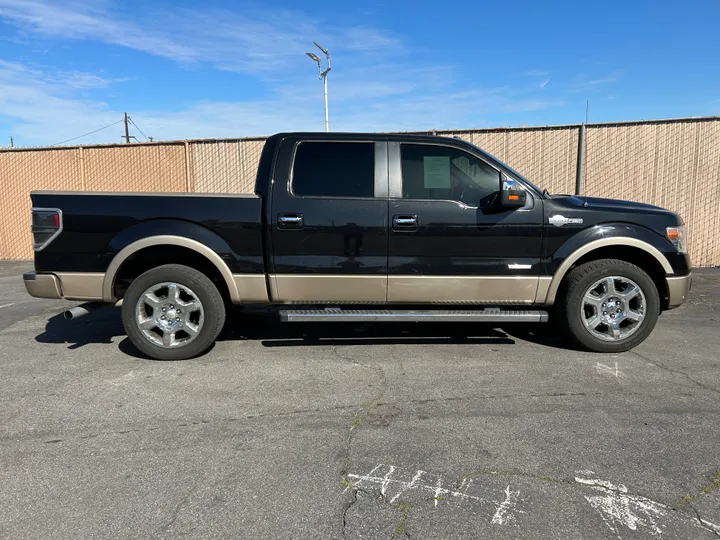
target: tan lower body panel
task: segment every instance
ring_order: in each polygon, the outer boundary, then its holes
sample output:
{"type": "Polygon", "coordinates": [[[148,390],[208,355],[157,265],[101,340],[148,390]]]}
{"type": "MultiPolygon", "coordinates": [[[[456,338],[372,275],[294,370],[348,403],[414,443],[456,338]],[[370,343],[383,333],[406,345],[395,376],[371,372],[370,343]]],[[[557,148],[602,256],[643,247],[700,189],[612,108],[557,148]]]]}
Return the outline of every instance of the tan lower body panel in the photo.
{"type": "Polygon", "coordinates": [[[673,308],[683,304],[687,299],[690,289],[692,281],[692,275],[691,273],[686,276],[672,277],[667,277],[666,279],[668,290],[668,307],[673,308]]]}
{"type": "Polygon", "coordinates": [[[233,274],[233,278],[238,292],[238,303],[242,304],[249,303],[258,303],[262,304],[269,303],[269,299],[265,274],[233,274]]]}
{"type": "Polygon", "coordinates": [[[56,273],[57,278],[60,279],[62,296],[68,300],[86,300],[101,301],[103,298],[103,284],[106,273],[56,273]]]}
{"type": "Polygon", "coordinates": [[[284,303],[290,302],[325,303],[385,303],[387,298],[387,275],[292,275],[278,274],[270,276],[273,297],[272,301],[284,303]]]}
{"type": "Polygon", "coordinates": [[[435,303],[458,304],[531,304],[535,302],[538,289],[538,276],[390,276],[388,280],[388,303],[435,303]]]}
{"type": "Polygon", "coordinates": [[[552,276],[543,276],[538,278],[538,284],[537,291],[535,299],[535,304],[545,304],[552,280],[552,276]]]}

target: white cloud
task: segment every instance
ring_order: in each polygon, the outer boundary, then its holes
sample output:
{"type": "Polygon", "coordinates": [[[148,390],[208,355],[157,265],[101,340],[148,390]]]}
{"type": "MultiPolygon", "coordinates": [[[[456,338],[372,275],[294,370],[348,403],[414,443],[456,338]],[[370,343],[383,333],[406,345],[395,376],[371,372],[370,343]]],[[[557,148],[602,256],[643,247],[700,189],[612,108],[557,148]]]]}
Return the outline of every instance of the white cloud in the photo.
{"type": "MultiPolygon", "coordinates": [[[[268,91],[261,99],[230,101],[207,100],[170,111],[134,110],[129,112],[145,133],[159,139],[174,139],[265,135],[284,130],[323,130],[322,83],[311,77],[312,67],[304,53],[315,39],[332,51],[335,68],[329,76],[331,129],[359,131],[419,130],[487,125],[485,118],[558,106],[559,100],[537,98],[538,86],[458,90],[454,66],[408,65],[410,56],[402,39],[382,30],[359,25],[342,27],[324,24],[295,11],[243,9],[242,13],[205,9],[197,11],[150,3],[144,13],[132,19],[103,0],[72,1],[62,7],[46,0],[0,0],[0,19],[17,27],[21,35],[51,37],[62,43],[69,39],[101,42],[165,58],[183,66],[203,64],[222,70],[240,71],[262,79],[268,91]]],[[[34,64],[0,61],[0,115],[19,145],[51,145],[120,120],[122,113],[94,96],[111,94],[113,86],[128,79],[111,78],[111,74],[60,70],[34,64]]],[[[80,139],[77,143],[119,142],[122,129],[113,127],[80,139]]]]}

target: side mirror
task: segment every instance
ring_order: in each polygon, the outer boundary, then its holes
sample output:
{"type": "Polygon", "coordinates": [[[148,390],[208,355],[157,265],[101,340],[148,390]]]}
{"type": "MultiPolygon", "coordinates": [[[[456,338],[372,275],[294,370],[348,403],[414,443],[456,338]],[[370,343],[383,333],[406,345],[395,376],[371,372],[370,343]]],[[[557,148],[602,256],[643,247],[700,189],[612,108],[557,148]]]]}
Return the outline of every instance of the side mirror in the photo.
{"type": "Polygon", "coordinates": [[[525,206],[527,198],[527,192],[523,189],[503,189],[501,192],[501,205],[506,208],[520,208],[525,206]]]}

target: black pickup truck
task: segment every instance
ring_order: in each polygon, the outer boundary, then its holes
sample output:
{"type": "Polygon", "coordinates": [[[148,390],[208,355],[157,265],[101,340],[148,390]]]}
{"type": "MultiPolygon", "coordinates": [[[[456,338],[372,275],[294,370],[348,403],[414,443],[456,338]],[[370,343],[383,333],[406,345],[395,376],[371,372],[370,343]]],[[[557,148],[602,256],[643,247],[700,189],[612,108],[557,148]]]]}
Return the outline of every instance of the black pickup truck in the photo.
{"type": "Polygon", "coordinates": [[[28,292],[34,296],[91,302],[68,313],[78,315],[97,305],[122,303],[122,317],[127,334],[137,348],[156,359],[183,359],[202,354],[211,346],[224,325],[227,304],[277,306],[283,321],[411,321],[544,322],[553,316],[579,345],[597,352],[625,351],[641,343],[651,332],[661,312],[684,303],[691,285],[691,268],[682,218],[669,211],[645,204],[565,195],[550,195],[489,154],[462,140],[433,136],[373,134],[282,133],[269,137],[263,150],[253,195],[50,192],[32,192],[35,272],[23,275],[28,292]]]}

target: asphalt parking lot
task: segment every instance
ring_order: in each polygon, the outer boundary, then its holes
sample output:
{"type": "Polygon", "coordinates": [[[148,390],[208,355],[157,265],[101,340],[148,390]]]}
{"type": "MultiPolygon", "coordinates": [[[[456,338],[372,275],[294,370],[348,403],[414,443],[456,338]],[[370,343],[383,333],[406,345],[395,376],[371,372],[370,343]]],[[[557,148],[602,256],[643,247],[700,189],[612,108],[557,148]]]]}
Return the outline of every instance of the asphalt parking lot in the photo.
{"type": "Polygon", "coordinates": [[[269,315],[236,313],[215,349],[200,359],[163,363],[140,357],[125,339],[116,307],[68,323],[57,315],[69,303],[28,298],[20,278],[28,263],[0,263],[0,538],[433,538],[718,538],[720,527],[720,270],[696,271],[689,305],[664,314],[652,336],[634,351],[613,356],[575,351],[539,327],[493,329],[474,325],[310,326],[281,325],[269,315]]]}

